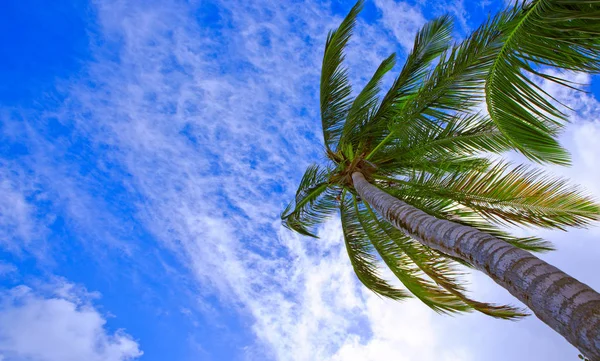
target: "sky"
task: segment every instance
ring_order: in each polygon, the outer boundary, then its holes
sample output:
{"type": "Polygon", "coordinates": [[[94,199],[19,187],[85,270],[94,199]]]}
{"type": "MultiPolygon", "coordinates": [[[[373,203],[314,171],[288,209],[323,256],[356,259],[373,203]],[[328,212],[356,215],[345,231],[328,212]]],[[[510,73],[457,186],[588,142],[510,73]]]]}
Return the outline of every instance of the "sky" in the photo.
{"type": "MultiPolygon", "coordinates": [[[[354,3],[345,1],[279,0],[124,0],[84,1],[5,0],[0,3],[0,361],[249,360],[379,360],[384,358],[403,361],[536,360],[577,360],[578,351],[534,317],[515,322],[497,320],[478,314],[442,317],[415,300],[400,302],[380,299],[357,282],[344,249],[339,221],[335,217],[319,229],[319,241],[299,236],[282,227],[278,216],[293,194],[306,166],[323,159],[318,102],[320,63],[327,31],[336,26],[354,3]]],[[[360,87],[382,59],[395,51],[402,60],[411,46],[414,33],[428,20],[448,12],[455,18],[454,36],[459,39],[504,5],[503,1],[475,0],[404,1],[368,0],[348,49],[347,60],[353,82],[360,87]]],[[[551,167],[551,171],[572,179],[600,198],[600,88],[598,80],[582,73],[565,75],[585,85],[586,93],[543,85],[574,110],[560,142],[574,155],[572,168],[551,167]]],[[[548,232],[531,229],[516,232],[541,235],[554,242],[559,250],[541,257],[594,288],[600,289],[597,261],[600,251],[600,228],[548,232]]],[[[505,291],[479,273],[469,277],[474,295],[484,300],[520,304],[505,291]]],[[[523,160],[511,153],[507,158],[523,160]]]]}

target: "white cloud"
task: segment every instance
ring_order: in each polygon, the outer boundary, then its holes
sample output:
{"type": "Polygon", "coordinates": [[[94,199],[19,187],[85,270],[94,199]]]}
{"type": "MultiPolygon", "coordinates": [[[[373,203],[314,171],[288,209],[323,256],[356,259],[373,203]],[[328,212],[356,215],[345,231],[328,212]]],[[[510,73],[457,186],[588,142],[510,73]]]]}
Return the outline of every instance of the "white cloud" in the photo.
{"type": "Polygon", "coordinates": [[[14,176],[7,174],[3,164],[0,164],[0,244],[6,247],[14,248],[20,248],[18,244],[29,243],[37,231],[34,220],[34,211],[29,203],[26,199],[26,194],[25,186],[16,181],[14,176]]]}
{"type": "Polygon", "coordinates": [[[70,284],[64,283],[55,287],[52,295],[44,296],[23,285],[0,293],[0,359],[4,361],[123,361],[136,359],[142,355],[137,342],[121,329],[111,333],[105,329],[106,319],[88,301],[90,295],[70,284]]]}
{"type": "Polygon", "coordinates": [[[0,276],[3,277],[13,275],[18,272],[18,271],[15,265],[1,261],[0,262],[0,276]]]}
{"type": "Polygon", "coordinates": [[[383,26],[392,32],[397,42],[403,47],[405,51],[410,51],[412,48],[415,34],[427,21],[419,7],[411,5],[403,1],[397,2],[394,0],[374,0],[381,13],[381,21],[383,26]]]}

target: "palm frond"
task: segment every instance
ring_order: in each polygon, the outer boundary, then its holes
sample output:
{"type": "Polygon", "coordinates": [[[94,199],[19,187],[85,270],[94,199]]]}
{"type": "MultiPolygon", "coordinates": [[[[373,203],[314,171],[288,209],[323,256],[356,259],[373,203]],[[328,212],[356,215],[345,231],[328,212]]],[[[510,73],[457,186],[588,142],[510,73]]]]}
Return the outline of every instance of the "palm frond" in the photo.
{"type": "MultiPolygon", "coordinates": [[[[406,256],[403,262],[412,264],[420,271],[431,279],[435,284],[421,278],[417,280],[412,279],[412,284],[406,284],[407,288],[427,305],[438,312],[466,312],[475,310],[496,318],[509,319],[516,319],[527,315],[521,310],[509,305],[497,305],[476,301],[466,296],[465,284],[458,278],[463,274],[458,272],[450,259],[413,241],[409,237],[393,227],[388,223],[376,216],[369,206],[365,204],[373,222],[384,233],[378,235],[379,242],[383,240],[388,240],[392,243],[384,243],[377,249],[382,256],[389,257],[399,253],[406,256]],[[412,291],[416,289],[417,293],[412,291]]],[[[406,273],[397,272],[402,276],[406,277],[406,273]]]]}
{"type": "Polygon", "coordinates": [[[322,127],[325,146],[329,151],[336,144],[342,132],[344,120],[352,103],[351,98],[351,86],[349,82],[347,70],[342,64],[345,56],[344,50],[352,34],[356,19],[363,6],[363,0],[359,0],[354,6],[349,13],[336,30],[330,32],[327,37],[322,65],[320,89],[320,100],[322,127]]]}
{"type": "Polygon", "coordinates": [[[544,79],[569,86],[569,82],[562,78],[543,74],[540,70],[540,66],[547,66],[564,70],[598,73],[600,69],[600,44],[597,40],[600,35],[600,1],[565,0],[535,0],[530,2],[518,4],[497,16],[503,33],[503,45],[496,57],[488,75],[486,85],[486,100],[489,113],[500,129],[524,155],[535,161],[562,164],[570,163],[568,153],[554,140],[558,130],[567,120],[566,115],[553,104],[551,98],[532,78],[544,79]]]}
{"type": "Polygon", "coordinates": [[[288,205],[281,215],[281,218],[284,226],[301,234],[317,238],[313,230],[318,225],[322,223],[332,214],[337,211],[337,202],[336,197],[339,191],[328,183],[328,169],[322,169],[316,165],[313,165],[308,167],[301,181],[296,194],[295,200],[288,205]]]}
{"type": "MultiPolygon", "coordinates": [[[[377,184],[388,193],[425,212],[439,219],[446,219],[461,224],[473,227],[513,245],[519,248],[532,252],[545,252],[554,250],[553,245],[549,241],[536,237],[518,237],[514,236],[494,225],[484,218],[478,213],[467,207],[456,202],[450,198],[436,196],[431,193],[419,191],[415,192],[411,187],[404,187],[398,184],[390,184],[390,181],[377,184]]],[[[470,267],[470,265],[462,260],[457,260],[462,264],[470,267]]]]}
{"type": "Polygon", "coordinates": [[[445,122],[443,126],[433,122],[429,122],[418,128],[409,129],[398,136],[398,145],[394,146],[390,145],[386,150],[378,153],[370,160],[377,163],[382,160],[393,158],[398,162],[411,160],[418,161],[426,158],[430,160],[436,159],[470,157],[484,152],[501,153],[511,149],[511,145],[505,137],[497,128],[490,118],[484,115],[467,113],[445,117],[445,122]]]}
{"type": "Polygon", "coordinates": [[[511,167],[509,163],[499,162],[486,171],[472,170],[451,173],[431,173],[421,172],[406,180],[399,180],[398,184],[409,187],[404,192],[413,192],[422,196],[445,198],[473,209],[485,218],[499,224],[518,225],[530,225],[562,229],[566,226],[582,227],[599,218],[600,208],[592,198],[582,192],[578,187],[570,186],[565,179],[552,177],[541,171],[525,166],[511,167]]]}
{"type": "Polygon", "coordinates": [[[392,140],[402,134],[418,132],[423,127],[427,128],[432,123],[442,127],[448,119],[457,112],[461,113],[469,112],[471,108],[483,101],[483,89],[488,71],[492,64],[499,45],[500,33],[493,22],[487,22],[475,31],[464,41],[442,52],[437,65],[428,74],[419,86],[417,91],[406,99],[393,113],[387,124],[391,131],[368,156],[369,160],[377,151],[381,151],[384,143],[387,147],[394,147],[392,140]]]}
{"type": "Polygon", "coordinates": [[[373,253],[373,246],[361,225],[354,207],[352,198],[346,196],[344,191],[340,207],[343,233],[347,251],[352,265],[358,279],[368,288],[377,294],[391,299],[400,300],[410,297],[410,294],[403,290],[395,288],[385,280],[381,278],[377,259],[373,253]]]}
{"type": "Polygon", "coordinates": [[[395,119],[397,111],[405,102],[417,92],[433,63],[450,45],[453,22],[451,18],[445,15],[426,23],[421,30],[417,32],[412,50],[408,56],[404,66],[391,87],[382,99],[381,103],[374,112],[360,134],[373,139],[369,142],[376,144],[386,135],[381,133],[388,131],[388,124],[395,119]]]}
{"type": "Polygon", "coordinates": [[[416,172],[429,172],[433,173],[448,172],[460,172],[469,169],[475,169],[481,171],[488,169],[491,163],[489,159],[481,157],[475,157],[457,156],[451,153],[445,154],[436,154],[431,156],[413,157],[405,159],[401,155],[397,157],[394,153],[390,153],[391,157],[383,160],[378,164],[378,168],[381,173],[393,174],[394,176],[403,175],[410,175],[416,172]]]}
{"type": "Polygon", "coordinates": [[[355,146],[354,142],[365,136],[364,132],[359,132],[363,125],[368,121],[371,114],[379,102],[378,96],[380,91],[380,85],[383,77],[387,73],[394,67],[396,59],[395,54],[392,54],[382,62],[370,80],[359,94],[355,98],[348,112],[347,118],[344,124],[342,135],[340,139],[340,143],[337,148],[342,149],[344,144],[350,144],[355,146]]]}

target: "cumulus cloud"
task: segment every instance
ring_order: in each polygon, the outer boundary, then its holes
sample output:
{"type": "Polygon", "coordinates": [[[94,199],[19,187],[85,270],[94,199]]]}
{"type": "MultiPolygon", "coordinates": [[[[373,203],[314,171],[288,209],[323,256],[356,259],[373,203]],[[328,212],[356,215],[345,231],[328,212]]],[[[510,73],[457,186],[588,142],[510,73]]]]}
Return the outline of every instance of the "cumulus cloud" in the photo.
{"type": "Polygon", "coordinates": [[[63,283],[53,287],[50,294],[44,295],[23,285],[0,293],[0,359],[4,361],[123,361],[136,359],[142,355],[137,342],[121,329],[110,333],[106,328],[106,318],[89,303],[89,298],[94,296],[68,283],[63,283]]]}

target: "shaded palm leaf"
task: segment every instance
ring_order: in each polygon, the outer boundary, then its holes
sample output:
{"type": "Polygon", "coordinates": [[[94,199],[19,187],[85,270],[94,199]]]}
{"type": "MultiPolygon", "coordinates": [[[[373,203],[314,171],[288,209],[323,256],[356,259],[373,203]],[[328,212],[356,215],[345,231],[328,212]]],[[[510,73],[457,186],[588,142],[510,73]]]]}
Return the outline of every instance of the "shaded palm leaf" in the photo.
{"type": "Polygon", "coordinates": [[[411,296],[403,290],[397,289],[381,278],[377,259],[373,253],[373,247],[368,238],[358,219],[358,215],[353,205],[353,201],[344,194],[340,206],[342,226],[346,248],[353,268],[359,280],[368,288],[374,292],[382,296],[393,299],[398,300],[411,296]]]}
{"type": "Polygon", "coordinates": [[[337,202],[336,195],[340,191],[328,184],[328,169],[322,169],[315,165],[312,165],[306,170],[296,194],[295,201],[290,203],[282,213],[281,218],[285,227],[307,236],[316,237],[312,228],[322,223],[333,213],[337,210],[337,202]]]}

